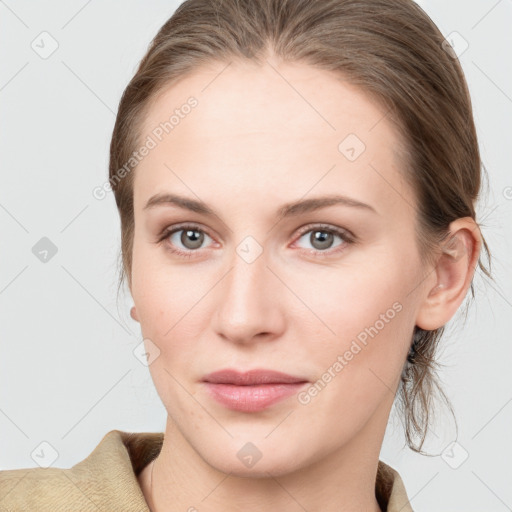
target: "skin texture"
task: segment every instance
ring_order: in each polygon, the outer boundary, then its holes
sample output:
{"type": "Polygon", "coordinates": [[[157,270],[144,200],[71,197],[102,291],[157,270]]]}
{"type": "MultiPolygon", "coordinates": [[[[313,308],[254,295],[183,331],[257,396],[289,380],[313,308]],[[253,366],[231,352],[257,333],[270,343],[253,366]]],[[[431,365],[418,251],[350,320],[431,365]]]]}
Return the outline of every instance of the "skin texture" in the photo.
{"type": "Polygon", "coordinates": [[[204,68],[170,86],[151,106],[145,121],[141,141],[193,95],[199,103],[154,147],[133,172],[135,229],[130,290],[136,307],[131,314],[140,324],[148,352],[160,351],[149,367],[157,391],[169,415],[161,454],[140,473],[139,482],[152,510],[253,511],[380,511],[374,492],[377,465],[383,437],[415,325],[431,330],[443,325],[455,314],[470,285],[482,241],[473,219],[459,219],[450,226],[456,236],[455,253],[441,255],[436,268],[423,268],[415,241],[416,201],[401,174],[397,133],[380,106],[337,76],[302,64],[283,64],[271,59],[262,68],[249,63],[214,64],[204,68]],[[231,411],[209,397],[200,381],[207,373],[224,368],[279,370],[315,382],[344,355],[364,329],[374,325],[384,315],[388,320],[356,353],[306,405],[293,396],[257,413],[231,411]],[[372,206],[375,210],[338,205],[284,219],[275,214],[284,203],[330,194],[342,194],[372,206]],[[206,202],[218,215],[209,217],[167,204],[144,210],[148,198],[163,191],[206,202]],[[197,224],[205,238],[199,249],[180,231],[157,243],[164,228],[185,222],[197,224]],[[321,224],[348,230],[357,239],[352,245],[335,233],[331,243],[323,246],[313,239],[321,224]],[[350,134],[356,134],[366,149],[352,162],[337,147],[350,134]],[[251,468],[242,464],[236,453],[250,441],[261,451],[261,459],[251,468]],[[257,258],[249,263],[238,254],[241,247],[257,258]],[[170,247],[193,253],[191,259],[171,253],[170,247]]]}

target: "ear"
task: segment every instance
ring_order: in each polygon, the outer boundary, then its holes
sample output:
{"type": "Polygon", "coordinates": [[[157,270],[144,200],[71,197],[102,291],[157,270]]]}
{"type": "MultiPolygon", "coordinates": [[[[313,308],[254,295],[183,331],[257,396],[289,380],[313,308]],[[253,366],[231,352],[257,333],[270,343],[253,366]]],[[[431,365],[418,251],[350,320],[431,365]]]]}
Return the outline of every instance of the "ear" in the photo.
{"type": "Polygon", "coordinates": [[[479,227],[471,217],[463,217],[455,220],[449,225],[450,233],[446,240],[441,247],[442,251],[434,269],[434,286],[430,279],[426,297],[420,306],[416,320],[416,325],[425,330],[434,330],[445,325],[455,314],[464,299],[471,284],[478,262],[482,241],[479,227]]]}
{"type": "Polygon", "coordinates": [[[130,311],[130,315],[135,321],[140,322],[140,321],[136,312],[136,310],[135,306],[133,306],[130,311]]]}

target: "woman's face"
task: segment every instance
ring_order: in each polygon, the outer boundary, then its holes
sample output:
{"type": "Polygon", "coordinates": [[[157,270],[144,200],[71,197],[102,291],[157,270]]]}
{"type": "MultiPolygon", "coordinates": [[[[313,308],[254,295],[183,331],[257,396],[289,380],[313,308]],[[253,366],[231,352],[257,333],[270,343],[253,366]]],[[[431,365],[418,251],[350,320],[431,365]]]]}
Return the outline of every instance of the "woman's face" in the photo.
{"type": "Polygon", "coordinates": [[[303,65],[254,65],[233,63],[202,69],[170,87],[151,105],[140,141],[146,146],[134,175],[134,206],[135,224],[131,291],[149,356],[151,376],[170,418],[193,449],[218,470],[239,474],[269,471],[275,475],[297,469],[345,449],[379,450],[426,286],[415,240],[416,202],[404,179],[397,152],[399,139],[384,110],[355,88],[329,73],[303,65]],[[309,382],[292,387],[294,393],[258,410],[237,410],[214,399],[203,379],[212,372],[230,368],[242,372],[254,369],[277,370],[309,382]],[[243,450],[262,454],[253,470],[241,464],[243,450]],[[166,195],[180,196],[191,208],[169,201],[151,200],[166,195]],[[322,204],[329,197],[343,200],[322,204]]]}

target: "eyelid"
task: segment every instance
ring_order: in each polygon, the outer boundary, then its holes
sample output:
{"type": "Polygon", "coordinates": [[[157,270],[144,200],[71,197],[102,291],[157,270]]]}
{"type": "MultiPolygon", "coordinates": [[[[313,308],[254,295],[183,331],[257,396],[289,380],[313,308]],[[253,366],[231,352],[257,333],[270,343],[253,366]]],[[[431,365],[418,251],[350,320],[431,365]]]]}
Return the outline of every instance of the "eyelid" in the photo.
{"type": "Polygon", "coordinates": [[[343,235],[350,240],[355,241],[356,237],[352,232],[345,228],[340,227],[324,223],[311,223],[299,229],[299,237],[308,232],[309,231],[316,230],[320,231],[323,230],[336,233],[336,234],[343,235]]]}
{"type": "Polygon", "coordinates": [[[189,228],[190,229],[197,229],[202,231],[208,234],[208,229],[199,223],[195,222],[189,222],[185,221],[179,223],[166,225],[160,232],[158,236],[159,236],[183,229],[189,228]]]}

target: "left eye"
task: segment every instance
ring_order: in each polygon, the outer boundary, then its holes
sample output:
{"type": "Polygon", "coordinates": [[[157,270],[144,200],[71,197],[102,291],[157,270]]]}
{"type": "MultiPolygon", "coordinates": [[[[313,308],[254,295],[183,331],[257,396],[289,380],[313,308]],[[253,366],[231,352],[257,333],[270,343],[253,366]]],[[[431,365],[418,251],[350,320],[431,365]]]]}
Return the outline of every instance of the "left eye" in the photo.
{"type": "Polygon", "coordinates": [[[326,250],[343,244],[343,242],[337,245],[333,246],[333,239],[336,237],[348,242],[348,237],[343,232],[330,228],[314,228],[302,234],[299,240],[306,238],[316,251],[325,252],[326,250]]]}

